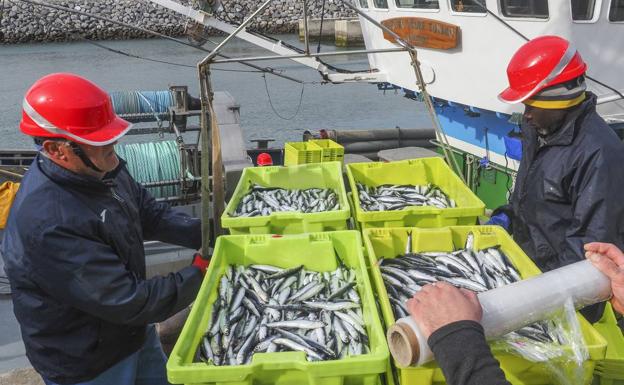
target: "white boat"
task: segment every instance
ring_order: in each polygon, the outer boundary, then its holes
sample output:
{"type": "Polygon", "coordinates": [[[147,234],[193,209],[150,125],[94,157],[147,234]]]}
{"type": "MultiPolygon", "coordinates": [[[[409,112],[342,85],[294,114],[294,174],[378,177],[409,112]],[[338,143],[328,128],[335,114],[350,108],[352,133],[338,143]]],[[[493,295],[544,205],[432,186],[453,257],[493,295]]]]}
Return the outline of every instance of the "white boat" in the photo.
{"type": "MultiPolygon", "coordinates": [[[[383,88],[403,89],[407,96],[418,100],[422,97],[406,47],[396,43],[389,33],[383,31],[380,23],[394,32],[410,45],[417,48],[417,55],[427,92],[433,99],[433,114],[439,123],[440,131],[438,137],[448,143],[459,160],[459,169],[468,185],[492,209],[506,202],[521,156],[518,121],[522,105],[507,105],[496,96],[507,87],[506,66],[516,50],[529,39],[544,35],[558,35],[571,41],[589,65],[587,88],[599,97],[598,111],[615,130],[624,130],[624,77],[620,76],[624,59],[624,0],[355,0],[366,49],[349,53],[368,53],[370,71],[355,73],[338,72],[321,59],[336,53],[311,54],[307,38],[303,51],[264,35],[248,32],[246,26],[255,14],[238,26],[219,21],[208,11],[197,10],[172,0],[149,0],[185,15],[200,24],[218,29],[237,37],[276,53],[274,57],[251,57],[215,60],[216,53],[226,42],[222,43],[206,61],[221,63],[287,58],[318,70],[324,79],[333,83],[358,82],[376,83],[383,88]]],[[[266,0],[255,12],[261,12],[271,4],[271,0],[266,0]]]]}
{"type": "MultiPolygon", "coordinates": [[[[418,55],[428,93],[435,99],[436,113],[451,145],[455,148],[485,158],[501,166],[517,169],[518,161],[509,156],[505,159],[506,147],[503,139],[516,125],[508,122],[513,112],[522,112],[522,104],[512,106],[499,100],[496,95],[507,87],[506,67],[514,52],[529,39],[544,35],[557,35],[572,41],[589,67],[587,75],[611,87],[611,89],[591,80],[587,80],[588,88],[599,97],[599,113],[611,124],[624,123],[624,99],[614,91],[624,92],[624,79],[621,75],[624,61],[624,2],[617,0],[358,0],[357,5],[367,15],[392,29],[413,44],[419,46],[418,55]],[[434,48],[441,41],[450,44],[444,49],[434,48]]],[[[393,53],[372,53],[368,55],[371,67],[385,74],[389,83],[407,90],[419,92],[415,76],[407,52],[393,53]]],[[[366,49],[373,50],[396,47],[389,36],[364,18],[360,17],[366,49]]]]}

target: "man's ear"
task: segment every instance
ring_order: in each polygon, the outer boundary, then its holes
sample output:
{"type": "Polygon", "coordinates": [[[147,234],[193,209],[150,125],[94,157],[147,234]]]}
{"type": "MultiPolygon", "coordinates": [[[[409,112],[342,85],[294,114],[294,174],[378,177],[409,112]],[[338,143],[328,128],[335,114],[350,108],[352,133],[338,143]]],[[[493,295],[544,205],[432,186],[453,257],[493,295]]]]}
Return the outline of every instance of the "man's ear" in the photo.
{"type": "Polygon", "coordinates": [[[56,140],[45,140],[42,146],[44,150],[49,157],[53,159],[66,161],[68,159],[67,156],[68,146],[65,145],[65,142],[56,140]]]}

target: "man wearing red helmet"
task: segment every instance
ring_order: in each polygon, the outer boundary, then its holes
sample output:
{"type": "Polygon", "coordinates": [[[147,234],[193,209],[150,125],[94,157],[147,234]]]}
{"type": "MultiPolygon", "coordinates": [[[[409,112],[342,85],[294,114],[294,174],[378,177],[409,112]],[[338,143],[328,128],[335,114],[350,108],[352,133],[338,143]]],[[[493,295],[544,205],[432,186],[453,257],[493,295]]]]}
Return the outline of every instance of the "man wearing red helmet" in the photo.
{"type": "Polygon", "coordinates": [[[42,149],[23,179],[10,213],[2,244],[2,252],[13,295],[14,312],[19,322],[28,358],[47,384],[167,384],[164,355],[152,323],[163,321],[189,305],[195,298],[208,262],[196,254],[192,265],[165,277],[146,278],[144,239],[153,239],[198,249],[201,244],[201,222],[158,202],[131,177],[114,150],[114,145],[132,126],[114,113],[109,95],[93,83],[76,75],[60,73],[42,77],[27,92],[23,102],[23,113],[20,130],[33,138],[42,149]]]}
{"type": "MultiPolygon", "coordinates": [[[[547,271],[585,258],[584,244],[597,241],[614,243],[621,248],[624,244],[624,201],[620,198],[624,187],[624,145],[596,111],[596,96],[586,90],[584,76],[587,66],[571,43],[557,36],[543,36],[527,42],[513,56],[507,70],[510,86],[498,96],[507,103],[524,103],[525,109],[522,126],[523,140],[523,155],[510,203],[496,210],[489,223],[503,226],[512,231],[514,239],[542,270],[547,271]]],[[[411,315],[424,332],[449,385],[508,385],[503,372],[489,350],[480,323],[482,310],[476,295],[443,284],[427,285],[408,302],[411,315]]],[[[591,244],[586,246],[593,263],[611,279],[618,306],[623,302],[622,255],[591,244]],[[603,253],[606,257],[596,257],[595,253],[603,253]],[[607,256],[613,263],[607,263],[607,256]]],[[[597,321],[602,314],[603,306],[592,306],[583,310],[589,321],[597,321]]]]}
{"type": "MultiPolygon", "coordinates": [[[[582,260],[584,256],[583,244],[597,241],[613,243],[620,247],[624,246],[624,203],[620,194],[624,186],[624,169],[618,165],[624,164],[624,146],[615,133],[596,112],[596,96],[586,90],[584,75],[588,67],[574,46],[565,39],[555,36],[542,36],[527,43],[514,54],[507,69],[509,85],[498,97],[503,101],[513,104],[522,102],[525,106],[522,125],[523,143],[523,154],[510,203],[494,211],[492,223],[499,224],[501,218],[509,223],[508,230],[512,232],[514,239],[543,272],[582,260]]],[[[602,306],[583,310],[583,314],[593,323],[602,315],[602,306]]]]}

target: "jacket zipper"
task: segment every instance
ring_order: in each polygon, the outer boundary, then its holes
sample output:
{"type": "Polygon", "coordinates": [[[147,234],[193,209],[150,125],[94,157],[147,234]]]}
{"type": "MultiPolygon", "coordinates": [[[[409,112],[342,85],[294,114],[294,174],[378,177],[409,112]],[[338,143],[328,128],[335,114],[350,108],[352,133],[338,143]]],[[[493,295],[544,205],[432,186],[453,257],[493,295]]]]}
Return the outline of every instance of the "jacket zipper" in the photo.
{"type": "Polygon", "coordinates": [[[124,212],[130,220],[132,220],[132,216],[127,208],[125,200],[119,195],[118,195],[113,187],[110,188],[110,189],[112,197],[116,200],[124,212]]]}

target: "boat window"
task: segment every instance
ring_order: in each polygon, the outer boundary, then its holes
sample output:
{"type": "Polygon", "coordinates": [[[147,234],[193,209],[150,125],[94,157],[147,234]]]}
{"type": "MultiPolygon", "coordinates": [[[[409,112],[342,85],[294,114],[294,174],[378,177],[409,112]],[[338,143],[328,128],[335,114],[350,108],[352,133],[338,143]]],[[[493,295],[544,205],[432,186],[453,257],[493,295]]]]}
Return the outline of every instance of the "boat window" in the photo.
{"type": "Polygon", "coordinates": [[[595,0],[571,0],[572,16],[574,20],[592,20],[593,18],[595,6],[595,0]]]}
{"type": "Polygon", "coordinates": [[[374,0],[374,6],[377,8],[387,9],[388,7],[388,5],[387,0],[374,0]]]}
{"type": "Polygon", "coordinates": [[[361,8],[368,8],[368,1],[366,0],[359,0],[359,4],[361,8]]]}
{"type": "Polygon", "coordinates": [[[611,3],[609,13],[609,21],[616,22],[620,22],[624,21],[624,0],[611,0],[611,3]]]}
{"type": "Polygon", "coordinates": [[[457,12],[476,13],[486,13],[486,11],[482,5],[481,0],[450,0],[451,7],[453,11],[457,12]]]}
{"type": "Polygon", "coordinates": [[[500,0],[501,10],[502,14],[507,17],[539,18],[548,18],[548,1],[544,0],[500,0]]]}
{"type": "Polygon", "coordinates": [[[406,8],[427,9],[439,9],[439,4],[438,0],[396,0],[396,6],[400,8],[406,8]]]}

